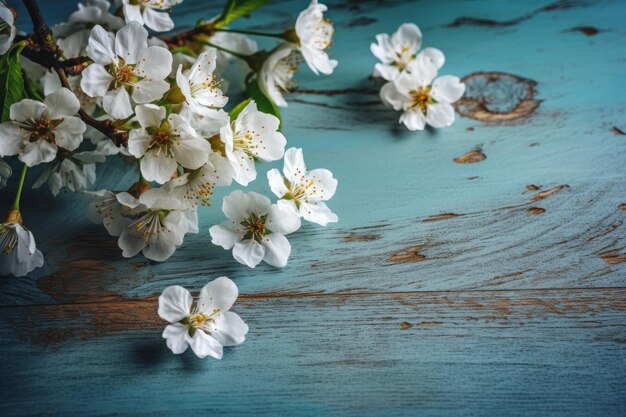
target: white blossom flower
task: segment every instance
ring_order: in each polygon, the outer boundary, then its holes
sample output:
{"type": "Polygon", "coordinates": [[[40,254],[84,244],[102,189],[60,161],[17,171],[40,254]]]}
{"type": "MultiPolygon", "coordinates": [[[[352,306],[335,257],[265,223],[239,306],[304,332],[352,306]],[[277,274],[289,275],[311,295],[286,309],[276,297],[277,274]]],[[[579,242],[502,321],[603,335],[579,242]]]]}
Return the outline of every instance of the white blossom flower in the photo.
{"type": "Polygon", "coordinates": [[[195,130],[197,134],[207,139],[219,133],[220,129],[227,124],[230,123],[230,115],[222,109],[209,111],[202,114],[192,111],[189,105],[184,102],[179,113],[181,117],[187,121],[191,127],[195,130]]]}
{"type": "Polygon", "coordinates": [[[418,55],[415,60],[410,63],[406,71],[401,73],[393,82],[389,82],[381,88],[380,95],[383,103],[403,112],[400,118],[400,123],[404,123],[409,130],[423,130],[426,124],[436,128],[448,126],[454,122],[455,116],[452,103],[461,98],[465,90],[465,86],[458,77],[447,75],[436,78],[437,68],[428,56],[418,55]]]}
{"type": "Polygon", "coordinates": [[[184,0],[143,0],[139,1],[133,0],[123,0],[123,6],[124,16],[127,23],[133,21],[140,23],[157,32],[171,31],[174,27],[174,23],[167,12],[174,6],[180,4],[184,0]]]}
{"type": "Polygon", "coordinates": [[[216,65],[216,50],[212,48],[200,54],[189,70],[183,72],[183,64],[179,65],[176,76],[176,82],[190,107],[192,111],[205,115],[212,109],[218,109],[224,107],[229,99],[224,95],[220,89],[220,82],[216,78],[214,73],[216,65]]]}
{"type": "Polygon", "coordinates": [[[277,203],[279,207],[294,210],[302,217],[311,222],[325,226],[329,223],[338,221],[337,216],[323,203],[333,197],[337,187],[337,181],[328,169],[316,169],[307,171],[303,157],[302,149],[296,148],[290,148],[285,152],[284,159],[283,177],[277,169],[270,170],[267,174],[270,186],[273,193],[281,199],[277,203]]]}
{"type": "Polygon", "coordinates": [[[209,156],[209,160],[204,166],[186,173],[169,181],[163,188],[168,191],[171,195],[179,200],[184,202],[190,207],[194,207],[199,204],[210,205],[210,199],[215,186],[226,186],[231,184],[233,173],[231,166],[226,159],[214,153],[209,156]]]}
{"type": "MultiPolygon", "coordinates": [[[[76,35],[83,36],[85,31],[87,33],[96,25],[100,25],[109,30],[116,30],[120,28],[124,25],[124,20],[116,16],[109,12],[111,5],[109,1],[103,0],[86,0],[85,4],[78,3],[78,9],[69,15],[68,22],[56,25],[52,28],[55,38],[67,38],[76,35]]],[[[65,53],[69,52],[64,49],[65,53]]]]}
{"type": "MultiPolygon", "coordinates": [[[[67,59],[87,55],[85,50],[90,33],[87,29],[75,33],[65,38],[57,39],[57,44],[63,51],[63,56],[67,59]]],[[[88,113],[93,114],[97,106],[101,104],[101,99],[97,97],[90,97],[82,90],[81,85],[82,75],[68,75],[67,79],[70,89],[76,96],[80,103],[80,107],[88,113]]],[[[43,86],[44,95],[48,95],[56,91],[62,87],[59,77],[55,71],[46,71],[41,78],[41,82],[43,86]]]]}
{"type": "Polygon", "coordinates": [[[111,236],[120,236],[124,230],[132,221],[131,217],[136,210],[140,205],[139,200],[126,192],[115,193],[109,190],[101,190],[93,192],[84,193],[91,198],[89,209],[89,217],[92,222],[96,224],[102,223],[111,236]]]}
{"type": "Polygon", "coordinates": [[[308,8],[301,12],[298,17],[295,24],[295,31],[298,38],[298,47],[308,65],[315,74],[322,73],[327,75],[332,73],[337,64],[337,60],[331,60],[326,50],[331,45],[334,29],[332,24],[329,19],[324,19],[323,13],[327,10],[327,6],[319,3],[317,0],[312,0],[308,8]]]}
{"type": "Polygon", "coordinates": [[[4,54],[8,51],[12,44],[16,34],[16,28],[14,24],[14,17],[13,13],[4,3],[0,2],[0,55],[4,54]]]}
{"type": "MultiPolygon", "coordinates": [[[[150,189],[142,194],[137,200],[137,205],[127,213],[132,221],[128,222],[120,233],[118,244],[123,251],[123,256],[129,258],[141,252],[146,258],[157,261],[163,261],[169,258],[174,252],[177,246],[181,246],[185,234],[198,232],[197,212],[188,210],[184,203],[173,197],[166,191],[162,189],[150,189]]],[[[130,200],[127,195],[123,195],[126,199],[130,200]]]]}
{"type": "Polygon", "coordinates": [[[251,100],[247,106],[240,113],[235,121],[229,123],[220,130],[220,137],[225,145],[225,152],[234,172],[233,178],[238,183],[245,186],[256,178],[255,160],[259,159],[267,162],[281,159],[284,153],[286,139],[278,130],[280,122],[276,116],[258,111],[255,101],[251,100]]]}
{"type": "Polygon", "coordinates": [[[10,109],[10,121],[0,124],[0,156],[19,155],[20,160],[30,167],[42,163],[52,161],[56,156],[59,147],[71,151],[76,149],[82,141],[86,126],[80,118],[74,116],[78,111],[80,106],[79,101],[73,93],[66,88],[62,88],[47,96],[42,103],[28,98],[12,105],[10,109]]]}
{"type": "Polygon", "coordinates": [[[268,58],[264,62],[258,76],[258,82],[261,91],[279,107],[287,107],[287,103],[283,97],[282,92],[288,92],[294,75],[297,71],[298,67],[302,60],[302,54],[292,44],[284,43],[276,48],[268,58]]]}
{"type": "Polygon", "coordinates": [[[204,139],[196,134],[184,118],[177,114],[170,114],[165,120],[166,108],[149,104],[137,106],[136,113],[141,128],[131,130],[129,134],[128,147],[130,153],[137,158],[141,159],[140,166],[143,177],[149,181],[155,181],[161,184],[166,183],[176,171],[178,163],[185,168],[194,170],[203,166],[208,160],[211,149],[210,144],[204,139]]]}
{"type": "Polygon", "coordinates": [[[98,152],[93,152],[87,151],[85,152],[74,153],[67,156],[59,157],[52,163],[47,165],[42,173],[35,182],[32,187],[36,189],[47,182],[54,197],[64,188],[74,192],[78,192],[83,191],[95,183],[96,175],[96,162],[100,163],[105,161],[105,156],[98,152]]]}
{"type": "MultiPolygon", "coordinates": [[[[255,40],[245,35],[232,32],[217,32],[210,36],[210,40],[211,44],[242,55],[252,55],[258,51],[258,46],[255,40]]],[[[228,61],[234,60],[245,63],[244,61],[237,59],[231,54],[222,50],[217,50],[217,68],[225,68],[228,61]]]]}
{"type": "Polygon", "coordinates": [[[171,54],[167,49],[157,46],[147,46],[148,31],[136,22],[130,22],[116,33],[115,37],[107,32],[99,25],[94,27],[91,32],[87,48],[87,54],[94,62],[82,72],[81,86],[85,93],[91,97],[103,97],[102,104],[104,109],[108,114],[117,119],[125,119],[133,114],[130,97],[138,104],[147,103],[160,99],[169,89],[169,83],[165,80],[171,69],[172,58],[171,54]]]}
{"type": "Polygon", "coordinates": [[[43,254],[37,249],[34,237],[31,231],[23,227],[20,213],[16,210],[12,210],[4,223],[0,223],[0,276],[5,276],[11,274],[17,277],[24,276],[34,269],[42,266],[44,262],[43,254]]]}
{"type": "Polygon", "coordinates": [[[8,178],[12,175],[12,170],[10,166],[1,158],[0,159],[0,189],[6,187],[8,178]]]}
{"type": "Polygon", "coordinates": [[[164,320],[170,323],[164,330],[162,336],[166,341],[168,348],[175,354],[183,354],[190,345],[195,354],[201,358],[211,356],[217,359],[221,359],[223,355],[223,346],[234,346],[243,343],[249,328],[237,313],[229,311],[239,295],[237,285],[227,277],[219,277],[203,287],[196,305],[192,307],[193,299],[190,293],[184,288],[180,286],[168,286],[159,297],[158,315],[164,320]]]}
{"type": "Polygon", "coordinates": [[[233,257],[239,262],[252,268],[263,261],[274,267],[282,268],[286,265],[291,251],[291,246],[285,236],[296,231],[300,228],[300,217],[292,210],[285,210],[270,202],[269,198],[254,192],[244,193],[237,189],[223,199],[223,211],[228,220],[218,225],[212,226],[209,231],[212,238],[212,243],[221,246],[227,250],[233,249],[233,257]]]}
{"type": "MultiPolygon", "coordinates": [[[[221,83],[221,88],[224,93],[228,92],[235,93],[245,91],[245,81],[246,77],[251,71],[249,65],[243,60],[235,57],[230,53],[217,49],[216,70],[219,74],[228,75],[228,79],[222,78],[221,83]]],[[[258,44],[251,38],[242,34],[231,32],[216,32],[210,38],[210,43],[217,46],[244,56],[252,55],[258,51],[258,44]]]]}

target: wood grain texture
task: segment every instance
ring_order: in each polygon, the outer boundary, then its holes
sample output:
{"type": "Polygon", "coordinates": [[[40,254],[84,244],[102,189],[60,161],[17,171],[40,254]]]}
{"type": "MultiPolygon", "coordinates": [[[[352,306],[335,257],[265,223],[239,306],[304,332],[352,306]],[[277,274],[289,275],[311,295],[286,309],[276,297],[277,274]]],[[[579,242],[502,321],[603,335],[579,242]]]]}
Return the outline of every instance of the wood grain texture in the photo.
{"type": "Polygon", "coordinates": [[[622,415],[626,410],[624,403],[623,355],[626,336],[623,319],[626,308],[626,289],[602,289],[581,291],[557,290],[450,292],[375,294],[295,295],[288,297],[243,297],[235,308],[247,320],[252,330],[245,344],[226,350],[223,361],[200,361],[190,355],[172,356],[159,338],[163,323],[156,317],[154,300],[70,305],[31,306],[3,309],[2,328],[8,336],[0,341],[2,356],[28,357],[28,361],[5,363],[0,409],[13,415],[30,415],[42,410],[54,410],[62,415],[89,414],[188,415],[192,413],[229,416],[308,416],[513,415],[546,414],[567,416],[622,415]]]}
{"type": "MultiPolygon", "coordinates": [[[[336,29],[332,55],[341,62],[331,77],[315,77],[304,67],[298,74],[299,83],[282,114],[289,146],[303,147],[309,168],[329,167],[339,180],[339,190],[329,204],[341,221],[326,228],[307,226],[289,238],[294,249],[288,267],[279,271],[263,265],[251,270],[234,262],[230,253],[210,244],[208,226],[223,220],[219,202],[227,191],[217,190],[212,207],[200,209],[200,234],[188,237],[168,263],[155,263],[140,257],[124,260],[114,238],[85,218],[86,200],[67,192],[54,200],[46,190],[24,192],[24,215],[46,257],[46,265],[27,278],[0,277],[1,415],[201,415],[334,416],[495,415],[620,416],[626,414],[626,173],[625,30],[626,11],[621,1],[534,0],[530,1],[332,1],[327,1],[336,29]],[[375,61],[368,49],[376,33],[390,32],[407,20],[421,25],[425,43],[447,53],[443,73],[462,76],[471,88],[457,107],[458,119],[450,128],[412,133],[397,124],[398,114],[381,106],[377,93],[380,83],[369,78],[375,61]],[[198,360],[190,354],[171,356],[160,337],[161,323],[156,313],[156,297],[167,285],[178,284],[197,292],[206,282],[223,274],[235,279],[243,296],[235,308],[251,326],[246,343],[226,351],[223,361],[198,360]]],[[[276,1],[240,26],[268,31],[289,25],[308,1],[276,1]]],[[[222,3],[187,0],[173,11],[180,28],[219,13],[222,3]]],[[[126,189],[136,178],[123,160],[98,167],[98,188],[126,189]]],[[[43,9],[49,21],[58,22],[74,8],[74,0],[63,0],[43,9]]],[[[250,190],[270,195],[264,173],[278,164],[263,164],[250,190]]],[[[0,191],[0,207],[7,207],[12,195],[12,187],[0,191]]],[[[27,30],[26,17],[17,20],[27,30]]]]}

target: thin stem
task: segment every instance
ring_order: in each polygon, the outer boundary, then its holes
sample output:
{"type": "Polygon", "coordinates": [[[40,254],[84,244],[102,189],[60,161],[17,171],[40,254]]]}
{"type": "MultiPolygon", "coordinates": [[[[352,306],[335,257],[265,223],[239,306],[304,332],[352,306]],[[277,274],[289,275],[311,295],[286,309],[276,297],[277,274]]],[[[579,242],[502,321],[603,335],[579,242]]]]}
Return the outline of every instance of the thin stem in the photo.
{"type": "Polygon", "coordinates": [[[244,55],[239,53],[220,46],[214,44],[210,42],[204,42],[202,43],[206,45],[215,48],[224,52],[232,55],[247,62],[248,61],[250,56],[248,55],[244,55]]]}
{"type": "Polygon", "coordinates": [[[241,29],[221,28],[215,28],[214,31],[219,32],[227,32],[243,34],[255,36],[272,37],[280,38],[284,38],[284,34],[282,33],[267,33],[241,29]]]}
{"type": "Polygon", "coordinates": [[[19,208],[20,202],[23,186],[25,180],[27,169],[27,165],[25,164],[24,163],[20,178],[15,198],[11,209],[19,211],[19,208]]]}

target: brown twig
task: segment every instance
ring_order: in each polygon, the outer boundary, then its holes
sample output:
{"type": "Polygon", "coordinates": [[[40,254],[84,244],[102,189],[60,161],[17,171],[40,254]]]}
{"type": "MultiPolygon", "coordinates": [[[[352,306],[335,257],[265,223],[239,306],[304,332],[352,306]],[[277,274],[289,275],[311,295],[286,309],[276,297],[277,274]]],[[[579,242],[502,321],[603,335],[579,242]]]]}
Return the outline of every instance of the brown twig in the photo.
{"type": "MultiPolygon", "coordinates": [[[[71,90],[67,77],[68,72],[71,75],[79,73],[85,66],[83,65],[92,61],[87,57],[79,57],[66,60],[60,60],[62,52],[56,44],[52,31],[45,22],[38,6],[36,0],[22,0],[33,22],[34,40],[28,36],[24,39],[30,43],[22,51],[23,55],[35,62],[49,69],[54,69],[59,77],[62,86],[71,90]]],[[[109,138],[118,146],[122,145],[127,146],[128,133],[124,131],[119,131],[111,120],[98,120],[92,117],[81,107],[78,112],[81,119],[87,124],[91,126],[109,138]]]]}
{"type": "Polygon", "coordinates": [[[160,38],[163,41],[169,46],[174,48],[182,46],[187,41],[192,41],[198,35],[206,34],[210,36],[214,31],[215,22],[212,22],[197,26],[190,30],[173,35],[168,36],[164,36],[160,38]]]}

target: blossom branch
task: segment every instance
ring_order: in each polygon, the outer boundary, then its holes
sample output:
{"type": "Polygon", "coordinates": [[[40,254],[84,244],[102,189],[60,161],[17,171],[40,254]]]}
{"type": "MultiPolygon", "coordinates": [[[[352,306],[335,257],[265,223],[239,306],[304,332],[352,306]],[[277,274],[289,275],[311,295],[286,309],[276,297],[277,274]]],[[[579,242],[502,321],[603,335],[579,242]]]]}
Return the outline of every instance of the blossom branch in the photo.
{"type": "MultiPolygon", "coordinates": [[[[80,72],[86,63],[91,62],[90,58],[86,57],[79,57],[70,59],[63,61],[59,59],[62,52],[56,44],[52,31],[45,22],[38,6],[36,0],[22,0],[30,16],[33,23],[33,27],[36,45],[32,45],[32,39],[28,38],[30,44],[26,46],[23,51],[24,56],[49,69],[54,69],[59,77],[62,86],[67,88],[71,91],[67,78],[67,74],[73,75],[80,72]]],[[[126,145],[128,137],[128,133],[123,131],[119,131],[111,120],[98,120],[92,117],[81,107],[78,113],[81,119],[87,124],[91,126],[113,141],[117,146],[126,145]]]]}

